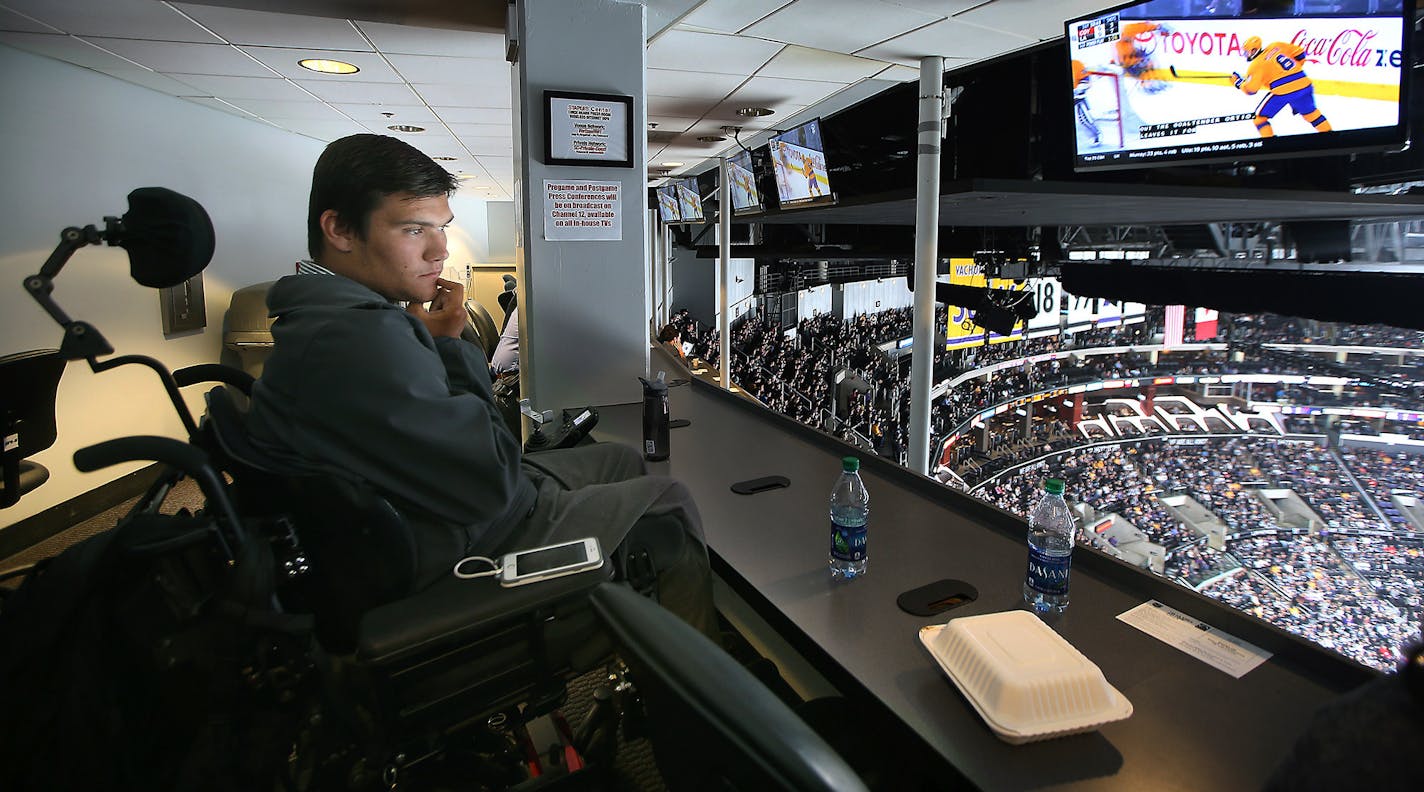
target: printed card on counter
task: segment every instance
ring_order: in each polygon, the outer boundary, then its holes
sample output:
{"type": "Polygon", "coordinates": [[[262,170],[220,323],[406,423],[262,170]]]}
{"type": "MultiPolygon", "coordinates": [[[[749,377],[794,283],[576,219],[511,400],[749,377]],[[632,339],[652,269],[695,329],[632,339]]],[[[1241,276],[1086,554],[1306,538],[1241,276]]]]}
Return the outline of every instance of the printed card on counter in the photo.
{"type": "Polygon", "coordinates": [[[1118,619],[1238,679],[1270,658],[1273,653],[1210,626],[1159,602],[1152,600],[1116,616],[1118,619]]]}

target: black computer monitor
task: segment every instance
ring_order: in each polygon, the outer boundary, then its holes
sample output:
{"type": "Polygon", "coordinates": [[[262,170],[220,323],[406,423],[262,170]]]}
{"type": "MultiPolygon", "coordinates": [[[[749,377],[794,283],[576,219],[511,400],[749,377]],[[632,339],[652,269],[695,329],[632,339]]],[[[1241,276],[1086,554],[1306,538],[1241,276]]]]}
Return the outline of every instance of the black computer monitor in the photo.
{"type": "Polygon", "coordinates": [[[814,119],[770,139],[769,148],[781,208],[799,207],[834,203],[835,199],[831,191],[819,120],[814,119]]]}
{"type": "Polygon", "coordinates": [[[764,211],[764,206],[757,185],[757,180],[751,151],[743,149],[729,159],[731,198],[734,215],[752,214],[764,211]]]}
{"type": "Polygon", "coordinates": [[[1181,162],[1230,161],[1403,148],[1408,142],[1407,103],[1415,0],[1340,0],[1328,11],[1295,11],[1302,4],[1269,0],[1147,0],[1066,22],[1068,69],[1061,84],[1072,89],[1075,167],[1080,170],[1150,167],[1181,162]]]}

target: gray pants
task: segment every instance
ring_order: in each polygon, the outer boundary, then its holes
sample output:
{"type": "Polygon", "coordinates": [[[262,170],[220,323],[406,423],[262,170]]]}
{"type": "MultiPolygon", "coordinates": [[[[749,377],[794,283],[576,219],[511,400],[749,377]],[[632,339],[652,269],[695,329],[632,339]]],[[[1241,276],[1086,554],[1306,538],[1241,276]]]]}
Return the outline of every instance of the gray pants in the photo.
{"type": "Polygon", "coordinates": [[[699,514],[689,491],[677,480],[664,476],[648,476],[642,455],[630,447],[612,443],[596,444],[530,454],[524,458],[524,468],[538,490],[538,499],[532,512],[497,552],[501,553],[594,536],[622,574],[637,577],[644,557],[651,562],[659,603],[702,632],[720,643],[711,587],[711,574],[699,514]]]}

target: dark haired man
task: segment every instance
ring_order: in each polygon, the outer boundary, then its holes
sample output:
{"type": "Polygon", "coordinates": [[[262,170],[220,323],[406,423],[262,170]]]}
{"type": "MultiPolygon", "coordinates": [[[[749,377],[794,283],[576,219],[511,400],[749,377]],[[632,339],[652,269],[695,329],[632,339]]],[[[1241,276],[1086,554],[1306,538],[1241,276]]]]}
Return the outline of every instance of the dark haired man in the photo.
{"type": "Polygon", "coordinates": [[[508,429],[493,401],[488,363],[479,348],[458,338],[465,323],[463,285],[439,277],[448,254],[445,229],[453,220],[448,199],[457,185],[453,177],[427,156],[398,139],[364,133],[332,142],[314,168],[308,223],[311,260],[273,286],[268,295],[275,346],[254,392],[247,425],[254,443],[275,468],[291,473],[332,475],[372,487],[398,507],[416,531],[415,589],[441,579],[465,555],[487,556],[592,535],[621,562],[632,552],[652,563],[662,603],[710,636],[716,634],[708,565],[697,512],[685,487],[670,478],[645,476],[640,455],[625,446],[600,444],[522,457],[521,443],[508,429]]]}

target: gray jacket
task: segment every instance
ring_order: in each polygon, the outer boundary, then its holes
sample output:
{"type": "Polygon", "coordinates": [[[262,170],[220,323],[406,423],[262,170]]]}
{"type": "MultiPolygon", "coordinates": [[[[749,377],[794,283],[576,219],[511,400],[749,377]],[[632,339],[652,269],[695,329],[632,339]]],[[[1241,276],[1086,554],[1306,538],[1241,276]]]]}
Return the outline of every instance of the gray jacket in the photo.
{"type": "Polygon", "coordinates": [[[296,275],[281,278],[267,294],[275,347],[255,388],[247,425],[253,442],[277,470],[299,474],[328,474],[368,484],[388,499],[415,525],[421,583],[427,583],[467,553],[494,551],[533,507],[537,491],[521,468],[522,445],[507,427],[493,401],[488,366],[479,348],[456,338],[434,338],[418,319],[364,286],[340,275],[296,275]]]}

